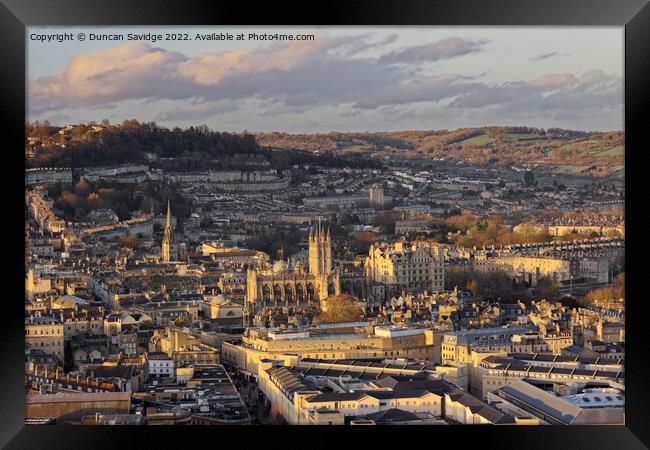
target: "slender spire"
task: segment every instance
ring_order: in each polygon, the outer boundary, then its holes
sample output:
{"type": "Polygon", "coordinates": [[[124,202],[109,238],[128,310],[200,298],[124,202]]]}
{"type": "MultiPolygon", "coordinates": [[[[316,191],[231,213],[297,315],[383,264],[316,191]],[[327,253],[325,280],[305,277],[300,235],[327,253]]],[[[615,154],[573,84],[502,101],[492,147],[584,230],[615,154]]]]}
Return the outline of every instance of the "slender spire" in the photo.
{"type": "Polygon", "coordinates": [[[168,199],[168,204],[166,222],[162,244],[162,257],[163,261],[168,261],[172,260],[171,249],[171,245],[173,238],[173,232],[171,224],[170,202],[168,199]]]}
{"type": "Polygon", "coordinates": [[[169,228],[171,227],[171,220],[170,205],[170,201],[168,198],[168,205],[166,219],[166,227],[169,228]]]}

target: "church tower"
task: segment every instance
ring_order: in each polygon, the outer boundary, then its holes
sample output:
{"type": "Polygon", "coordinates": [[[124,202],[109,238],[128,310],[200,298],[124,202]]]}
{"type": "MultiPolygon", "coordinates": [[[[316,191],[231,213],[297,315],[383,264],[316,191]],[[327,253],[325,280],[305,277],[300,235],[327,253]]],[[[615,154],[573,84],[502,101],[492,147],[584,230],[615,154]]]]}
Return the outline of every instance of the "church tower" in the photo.
{"type": "Polygon", "coordinates": [[[332,264],[331,247],[332,249],[331,241],[330,228],[328,227],[327,233],[324,242],[324,251],[325,259],[324,257],[325,270],[324,274],[328,275],[332,272],[332,264]]]}
{"type": "Polygon", "coordinates": [[[167,211],[166,222],[164,230],[164,235],[162,243],[162,261],[171,261],[173,256],[176,260],[176,255],[172,255],[173,251],[171,250],[176,248],[173,245],[173,231],[171,223],[170,203],[168,199],[168,206],[167,211]]]}
{"type": "Polygon", "coordinates": [[[331,238],[329,228],[326,234],[321,225],[320,218],[317,227],[314,231],[310,226],[309,239],[309,273],[313,275],[330,275],[332,266],[331,261],[331,238]]]}

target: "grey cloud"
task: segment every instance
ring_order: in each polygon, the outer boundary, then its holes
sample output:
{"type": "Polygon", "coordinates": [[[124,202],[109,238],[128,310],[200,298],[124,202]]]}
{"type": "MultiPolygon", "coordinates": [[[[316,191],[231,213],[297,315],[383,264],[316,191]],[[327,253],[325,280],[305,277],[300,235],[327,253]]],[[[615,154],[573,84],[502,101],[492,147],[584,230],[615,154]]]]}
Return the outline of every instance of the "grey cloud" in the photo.
{"type": "Polygon", "coordinates": [[[371,41],[372,34],[366,34],[348,38],[338,38],[343,39],[337,47],[343,50],[343,55],[351,56],[362,52],[363,51],[392,44],[398,40],[398,34],[392,34],[379,41],[371,41]]]}
{"type": "Polygon", "coordinates": [[[219,101],[217,102],[188,102],[176,108],[163,110],[154,117],[154,120],[167,122],[199,120],[237,111],[240,107],[237,101],[219,101]]]}
{"type": "Polygon", "coordinates": [[[483,47],[488,41],[483,39],[477,40],[470,40],[457,37],[451,37],[433,43],[409,47],[393,51],[382,56],[379,60],[379,64],[416,63],[435,61],[452,58],[481,51],[483,47]]]}
{"type": "Polygon", "coordinates": [[[531,58],[532,61],[537,61],[547,59],[557,55],[559,54],[556,52],[550,52],[548,53],[542,54],[535,57],[531,58]]]}
{"type": "Polygon", "coordinates": [[[494,108],[494,112],[507,114],[531,112],[557,114],[562,117],[561,113],[571,111],[575,118],[593,111],[617,108],[622,109],[623,101],[622,80],[620,76],[605,74],[601,71],[589,71],[578,78],[570,74],[562,74],[550,75],[529,81],[522,81],[497,85],[475,84],[469,89],[460,94],[452,103],[452,107],[473,109],[480,108],[494,108]]]}
{"type": "MultiPolygon", "coordinates": [[[[30,81],[29,110],[35,117],[59,111],[85,107],[106,109],[126,100],[136,101],[142,104],[162,100],[179,102],[179,107],[167,108],[156,115],[155,119],[168,122],[196,120],[244,111],[266,120],[275,116],[302,114],[320,107],[337,107],[348,114],[399,105],[402,117],[442,119],[444,115],[457,117],[488,108],[493,117],[523,117],[535,112],[557,117],[569,110],[576,118],[596,114],[600,108],[606,115],[622,108],[622,78],[594,70],[578,76],[573,74],[550,74],[531,80],[520,80],[499,84],[486,83],[482,75],[443,74],[428,76],[414,69],[420,62],[453,57],[481,50],[486,41],[451,38],[429,44],[397,50],[377,58],[344,56],[376,45],[369,35],[324,40],[315,48],[298,45],[277,45],[263,50],[246,50],[190,58],[180,53],[154,48],[145,44],[123,46],[83,56],[74,61],[63,73],[30,81]]],[[[382,42],[394,42],[395,35],[390,35],[382,42]]]]}

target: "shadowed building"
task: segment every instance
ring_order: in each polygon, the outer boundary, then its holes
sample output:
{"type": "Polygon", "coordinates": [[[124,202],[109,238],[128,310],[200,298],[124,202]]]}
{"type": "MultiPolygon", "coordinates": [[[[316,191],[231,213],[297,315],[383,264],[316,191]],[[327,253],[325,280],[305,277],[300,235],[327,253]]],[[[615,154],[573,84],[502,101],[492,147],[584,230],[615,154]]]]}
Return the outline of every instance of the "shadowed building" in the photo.
{"type": "Polygon", "coordinates": [[[81,392],[75,393],[40,394],[26,396],[25,418],[49,418],[59,421],[81,421],[83,416],[97,413],[108,414],[127,414],[130,408],[131,392],[81,392]]]}

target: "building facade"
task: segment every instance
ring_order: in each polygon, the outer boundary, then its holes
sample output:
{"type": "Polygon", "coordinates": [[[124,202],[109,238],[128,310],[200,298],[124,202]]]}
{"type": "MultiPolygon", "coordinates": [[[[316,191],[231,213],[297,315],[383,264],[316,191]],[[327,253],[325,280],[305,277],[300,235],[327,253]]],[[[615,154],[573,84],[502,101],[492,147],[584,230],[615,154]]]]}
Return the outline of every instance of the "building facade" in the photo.
{"type": "Polygon", "coordinates": [[[373,281],[387,285],[386,293],[389,297],[398,294],[405,290],[409,292],[440,291],[444,290],[444,253],[440,246],[418,241],[412,243],[401,241],[393,244],[383,243],[372,245],[365,263],[365,275],[373,281]]]}
{"type": "Polygon", "coordinates": [[[309,240],[309,263],[306,271],[302,263],[298,262],[292,265],[284,261],[277,261],[273,266],[249,267],[247,272],[246,289],[246,300],[244,310],[245,324],[260,310],[266,308],[293,307],[300,307],[319,304],[330,295],[340,295],[341,291],[339,271],[332,269],[331,240],[329,229],[326,234],[320,223],[314,231],[310,229],[309,240]]]}

